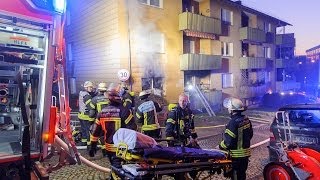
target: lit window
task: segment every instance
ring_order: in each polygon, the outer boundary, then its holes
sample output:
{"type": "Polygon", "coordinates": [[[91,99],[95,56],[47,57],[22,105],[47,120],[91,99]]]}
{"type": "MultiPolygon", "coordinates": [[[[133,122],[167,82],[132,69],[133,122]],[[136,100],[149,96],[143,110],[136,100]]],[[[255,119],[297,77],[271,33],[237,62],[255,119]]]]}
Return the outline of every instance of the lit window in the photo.
{"type": "Polygon", "coordinates": [[[221,52],[222,56],[233,56],[233,43],[221,42],[221,52]]]}
{"type": "Polygon", "coordinates": [[[271,58],[271,48],[269,47],[264,47],[264,57],[267,58],[271,58]]]}
{"type": "Polygon", "coordinates": [[[139,2],[142,2],[140,3],[145,4],[151,6],[162,8],[163,6],[163,0],[139,0],[139,2]]]}
{"type": "Polygon", "coordinates": [[[264,31],[267,32],[272,32],[272,28],[270,23],[266,22],[264,22],[264,31]]]}
{"type": "Polygon", "coordinates": [[[221,20],[226,23],[230,25],[233,25],[233,12],[229,10],[223,9],[221,9],[221,20]]]}
{"type": "Polygon", "coordinates": [[[229,88],[233,87],[233,74],[229,73],[227,74],[222,74],[222,88],[229,88]]]}

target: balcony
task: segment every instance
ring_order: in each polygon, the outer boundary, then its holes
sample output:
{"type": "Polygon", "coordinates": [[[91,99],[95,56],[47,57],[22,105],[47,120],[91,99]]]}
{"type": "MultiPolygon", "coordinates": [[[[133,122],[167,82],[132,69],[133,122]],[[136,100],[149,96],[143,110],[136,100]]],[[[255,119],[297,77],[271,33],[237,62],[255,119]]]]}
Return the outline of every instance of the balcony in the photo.
{"type": "Polygon", "coordinates": [[[242,57],[238,60],[240,60],[240,69],[272,69],[273,67],[273,61],[265,58],[257,57],[242,57]]]}
{"type": "Polygon", "coordinates": [[[221,22],[220,20],[209,17],[196,14],[189,12],[184,12],[180,14],[179,15],[179,30],[197,32],[207,33],[220,35],[221,33],[221,22]]]}
{"type": "Polygon", "coordinates": [[[214,55],[196,54],[184,54],[180,56],[180,70],[184,71],[191,70],[208,70],[221,69],[222,63],[222,59],[220,55],[214,55]]]}
{"type": "Polygon", "coordinates": [[[247,98],[260,97],[264,95],[265,94],[267,90],[267,86],[266,85],[262,85],[260,86],[240,86],[240,94],[241,98],[247,98]]]}
{"type": "Polygon", "coordinates": [[[276,59],[276,68],[295,68],[295,64],[294,60],[290,59],[276,59]]]}
{"type": "Polygon", "coordinates": [[[288,91],[293,90],[291,91],[299,90],[301,88],[301,84],[297,82],[293,81],[283,81],[279,82],[280,81],[276,82],[276,91],[279,92],[284,91],[288,91]]]}
{"type": "Polygon", "coordinates": [[[281,47],[295,47],[295,41],[294,34],[292,33],[290,34],[277,34],[276,37],[276,45],[281,45],[281,47]]]}
{"type": "Polygon", "coordinates": [[[262,43],[266,42],[266,33],[262,30],[255,28],[247,27],[243,27],[239,29],[240,33],[240,40],[244,40],[249,42],[258,43],[262,43]]]}

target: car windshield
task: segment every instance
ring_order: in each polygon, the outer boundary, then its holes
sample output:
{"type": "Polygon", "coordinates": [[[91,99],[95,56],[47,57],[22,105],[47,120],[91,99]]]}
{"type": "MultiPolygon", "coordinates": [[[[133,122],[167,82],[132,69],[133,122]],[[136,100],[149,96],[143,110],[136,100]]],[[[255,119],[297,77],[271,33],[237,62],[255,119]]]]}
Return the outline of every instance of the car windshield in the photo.
{"type": "Polygon", "coordinates": [[[292,110],[288,112],[289,117],[290,121],[290,123],[298,124],[303,125],[313,125],[320,126],[320,110],[292,110]]]}

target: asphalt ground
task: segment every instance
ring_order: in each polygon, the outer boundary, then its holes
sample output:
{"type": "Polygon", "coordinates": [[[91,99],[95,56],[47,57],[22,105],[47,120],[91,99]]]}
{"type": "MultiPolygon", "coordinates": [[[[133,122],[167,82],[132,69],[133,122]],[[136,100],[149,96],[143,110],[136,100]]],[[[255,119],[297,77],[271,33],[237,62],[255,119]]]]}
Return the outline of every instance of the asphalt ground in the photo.
{"type": "MultiPolygon", "coordinates": [[[[229,120],[228,116],[222,116],[210,117],[203,115],[197,115],[195,119],[196,130],[199,136],[198,141],[199,145],[204,149],[215,149],[222,139],[222,137],[225,127],[229,120]]],[[[81,180],[88,179],[110,179],[110,174],[101,172],[97,170],[83,164],[81,165],[66,165],[59,169],[50,173],[50,179],[60,180],[61,179],[77,179],[81,180]]],[[[264,165],[268,162],[268,151],[267,147],[268,143],[262,145],[252,149],[252,155],[250,158],[249,166],[247,172],[247,178],[253,180],[262,179],[262,173],[264,165]]],[[[254,136],[251,142],[252,145],[260,142],[265,140],[269,138],[269,126],[267,121],[258,120],[252,122],[254,129],[254,136]]],[[[93,162],[105,167],[110,167],[110,164],[107,158],[102,157],[100,150],[94,158],[90,158],[87,154],[87,150],[79,150],[80,154],[93,162]]],[[[198,179],[226,179],[222,176],[216,175],[211,175],[207,172],[203,172],[198,179]]],[[[57,156],[45,161],[45,164],[49,164],[53,165],[58,162],[58,156],[57,156]]],[[[161,179],[172,179],[171,177],[165,176],[161,179]]]]}

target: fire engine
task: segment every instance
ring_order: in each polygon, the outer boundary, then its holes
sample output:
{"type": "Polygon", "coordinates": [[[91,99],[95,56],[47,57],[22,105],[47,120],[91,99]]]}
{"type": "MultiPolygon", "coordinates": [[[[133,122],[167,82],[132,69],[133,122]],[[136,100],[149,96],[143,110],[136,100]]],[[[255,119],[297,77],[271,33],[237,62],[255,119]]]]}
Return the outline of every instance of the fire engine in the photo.
{"type": "MultiPolygon", "coordinates": [[[[64,157],[71,157],[74,163],[84,163],[97,168],[103,171],[109,171],[109,169],[94,165],[79,155],[72,139],[70,124],[67,83],[64,80],[64,50],[63,27],[65,19],[64,12],[66,5],[66,0],[4,0],[0,2],[0,173],[1,177],[5,177],[11,179],[15,177],[23,177],[23,179],[32,179],[37,176],[44,178],[49,176],[42,170],[44,169],[37,161],[50,157],[51,152],[58,149],[64,157]],[[60,107],[58,112],[56,107],[51,104],[57,100],[51,98],[52,90],[52,84],[57,85],[59,89],[59,101],[60,107]]],[[[60,164],[52,169],[59,167],[64,164],[62,160],[60,164]]]]}

